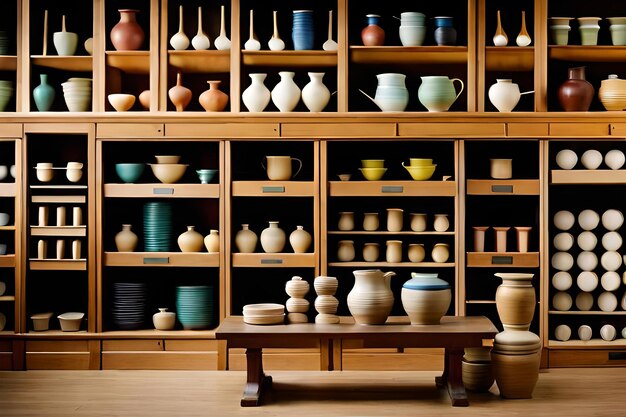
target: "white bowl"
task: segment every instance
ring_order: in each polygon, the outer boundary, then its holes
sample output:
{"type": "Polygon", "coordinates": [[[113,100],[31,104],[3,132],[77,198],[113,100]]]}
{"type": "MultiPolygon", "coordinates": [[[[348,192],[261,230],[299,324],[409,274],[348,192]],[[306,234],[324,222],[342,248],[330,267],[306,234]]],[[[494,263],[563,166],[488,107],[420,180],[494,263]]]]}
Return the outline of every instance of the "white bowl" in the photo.
{"type": "Polygon", "coordinates": [[[622,264],[622,256],[618,252],[614,251],[609,251],[602,254],[600,262],[603,268],[607,271],[616,271],[622,264]]]}
{"type": "Polygon", "coordinates": [[[623,166],[626,161],[626,157],[622,151],[616,149],[612,149],[606,154],[604,158],[605,163],[610,169],[614,170],[618,170],[623,166]]]}
{"type": "Polygon", "coordinates": [[[83,317],[84,317],[84,313],[78,312],[67,312],[69,313],[64,313],[58,316],[62,332],[63,331],[79,331],[83,317]]]}
{"type": "Polygon", "coordinates": [[[553,222],[556,227],[561,230],[566,231],[570,229],[574,225],[576,220],[574,215],[570,211],[562,210],[554,214],[553,222]]]}
{"type": "Polygon", "coordinates": [[[572,255],[566,252],[558,252],[553,255],[551,259],[551,263],[552,267],[560,271],[569,271],[573,267],[574,261],[572,255]]]}
{"type": "Polygon", "coordinates": [[[566,292],[557,292],[553,297],[552,302],[553,306],[556,310],[563,311],[567,311],[571,309],[573,302],[571,296],[566,292]]]}
{"type": "Polygon", "coordinates": [[[572,234],[564,232],[561,232],[556,235],[553,240],[553,244],[556,249],[560,251],[567,251],[572,248],[574,242],[574,238],[572,234]]]}
{"type": "Polygon", "coordinates": [[[614,231],[620,228],[624,221],[624,217],[621,211],[614,209],[610,209],[603,212],[601,220],[603,225],[606,229],[610,231],[614,231]]]}
{"type": "Polygon", "coordinates": [[[600,280],[602,288],[606,291],[613,291],[617,290],[620,286],[621,282],[620,276],[617,272],[613,271],[608,271],[603,274],[600,280]]]}
{"type": "Polygon", "coordinates": [[[560,291],[565,291],[572,287],[572,278],[569,272],[563,271],[558,271],[552,278],[552,284],[554,288],[560,291]]]}
{"type": "Polygon", "coordinates": [[[594,303],[594,299],[592,294],[588,292],[580,292],[576,297],[575,304],[578,310],[583,311],[588,311],[592,309],[594,303]]]}
{"type": "Polygon", "coordinates": [[[597,238],[594,233],[589,231],[585,231],[580,234],[577,238],[577,243],[580,248],[585,251],[591,251],[596,247],[597,243],[597,238]]]}
{"type": "Polygon", "coordinates": [[[598,168],[602,164],[603,158],[602,154],[596,150],[592,149],[584,152],[581,158],[581,162],[586,169],[594,170],[598,168]]]}
{"type": "Polygon", "coordinates": [[[602,292],[598,298],[598,306],[602,311],[609,312],[613,312],[617,308],[618,302],[617,297],[611,292],[602,292]]]}
{"type": "Polygon", "coordinates": [[[555,338],[560,341],[566,341],[570,339],[571,335],[571,328],[565,324],[561,324],[555,328],[555,338]]]}
{"type": "Polygon", "coordinates": [[[601,241],[604,248],[608,251],[617,251],[622,245],[623,241],[621,235],[615,231],[611,231],[604,234],[601,241]]]}
{"type": "Polygon", "coordinates": [[[583,230],[592,230],[596,228],[600,222],[600,217],[598,213],[590,209],[586,209],[579,213],[578,218],[578,222],[580,226],[583,230]]]}
{"type": "Polygon", "coordinates": [[[577,280],[577,285],[582,291],[586,292],[590,292],[597,288],[599,280],[597,275],[593,272],[589,271],[583,271],[578,275],[577,280]]]}
{"type": "Polygon", "coordinates": [[[592,252],[588,251],[582,251],[577,257],[576,263],[579,268],[584,271],[592,271],[597,267],[598,263],[598,259],[596,254],[592,252]]]}
{"type": "Polygon", "coordinates": [[[565,149],[558,152],[555,159],[558,166],[563,169],[569,170],[574,168],[578,160],[577,154],[573,151],[569,149],[565,149]]]}

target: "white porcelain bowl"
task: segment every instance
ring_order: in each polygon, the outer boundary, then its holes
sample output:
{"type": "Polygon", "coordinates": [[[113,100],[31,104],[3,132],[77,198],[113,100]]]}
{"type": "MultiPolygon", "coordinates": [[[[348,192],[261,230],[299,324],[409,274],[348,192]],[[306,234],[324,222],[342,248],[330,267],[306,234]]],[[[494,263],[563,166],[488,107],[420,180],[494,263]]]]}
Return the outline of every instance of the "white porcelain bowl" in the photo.
{"type": "Polygon", "coordinates": [[[64,313],[58,316],[62,332],[63,331],[79,331],[83,317],[84,317],[84,313],[78,312],[67,312],[69,313],[64,313]]]}

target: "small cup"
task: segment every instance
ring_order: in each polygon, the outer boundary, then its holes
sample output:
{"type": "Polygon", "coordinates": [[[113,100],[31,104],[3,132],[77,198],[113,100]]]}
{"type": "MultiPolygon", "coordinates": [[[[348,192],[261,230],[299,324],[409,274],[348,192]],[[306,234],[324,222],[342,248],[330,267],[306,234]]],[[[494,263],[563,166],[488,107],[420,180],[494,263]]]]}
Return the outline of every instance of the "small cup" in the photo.
{"type": "Polygon", "coordinates": [[[490,159],[490,174],[491,178],[498,179],[508,179],[512,178],[512,159],[490,159]]]}
{"type": "Polygon", "coordinates": [[[72,214],[72,225],[75,226],[81,226],[82,224],[82,211],[81,207],[73,207],[72,214]]]}
{"type": "Polygon", "coordinates": [[[47,226],[48,224],[48,220],[49,210],[48,206],[40,206],[38,209],[38,226],[47,226]]]}
{"type": "Polygon", "coordinates": [[[42,239],[38,241],[37,254],[38,252],[38,259],[43,260],[41,259],[46,259],[47,255],[47,241],[42,239]]]}
{"type": "Polygon", "coordinates": [[[66,210],[65,206],[58,206],[56,212],[56,220],[57,226],[65,226],[66,224],[66,210]]]}

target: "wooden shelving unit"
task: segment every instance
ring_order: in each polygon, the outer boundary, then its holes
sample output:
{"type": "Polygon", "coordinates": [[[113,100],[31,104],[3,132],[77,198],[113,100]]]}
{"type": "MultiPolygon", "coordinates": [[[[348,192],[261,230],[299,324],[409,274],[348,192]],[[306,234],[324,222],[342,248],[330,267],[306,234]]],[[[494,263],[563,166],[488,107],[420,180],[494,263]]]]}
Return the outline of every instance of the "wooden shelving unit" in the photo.
{"type": "Polygon", "coordinates": [[[93,69],[93,58],[90,56],[52,56],[34,55],[30,57],[31,64],[46,68],[47,68],[65,71],[78,72],[91,72],[93,69]]]}
{"type": "Polygon", "coordinates": [[[182,50],[176,51],[168,51],[168,64],[177,69],[182,70],[187,73],[204,73],[208,72],[219,73],[221,72],[226,73],[230,71],[230,51],[204,50],[182,50]]]}
{"type": "Polygon", "coordinates": [[[450,64],[466,64],[468,61],[468,48],[464,46],[421,46],[417,47],[391,46],[350,46],[350,62],[357,64],[382,65],[433,64],[445,65],[450,64]]]}
{"type": "Polygon", "coordinates": [[[106,51],[106,63],[109,67],[117,69],[125,73],[132,74],[150,74],[150,51],[106,51]]]}
{"type": "Polygon", "coordinates": [[[86,259],[39,259],[29,259],[29,266],[31,270],[46,271],[87,271],[87,263],[86,259]]]}
{"type": "Polygon", "coordinates": [[[551,184],[622,184],[626,184],[626,170],[551,170],[551,184]]]}
{"type": "Polygon", "coordinates": [[[467,180],[467,195],[540,195],[540,180],[467,180]]]}
{"type": "Polygon", "coordinates": [[[511,71],[515,72],[526,71],[533,71],[534,65],[535,48],[531,46],[525,47],[506,46],[506,47],[487,46],[485,49],[485,57],[486,61],[485,66],[486,70],[491,71],[511,71]]]}
{"type": "Polygon", "coordinates": [[[607,46],[601,45],[593,46],[570,45],[566,46],[548,46],[548,58],[555,60],[585,62],[603,62],[605,63],[626,62],[626,46],[607,46]]]}

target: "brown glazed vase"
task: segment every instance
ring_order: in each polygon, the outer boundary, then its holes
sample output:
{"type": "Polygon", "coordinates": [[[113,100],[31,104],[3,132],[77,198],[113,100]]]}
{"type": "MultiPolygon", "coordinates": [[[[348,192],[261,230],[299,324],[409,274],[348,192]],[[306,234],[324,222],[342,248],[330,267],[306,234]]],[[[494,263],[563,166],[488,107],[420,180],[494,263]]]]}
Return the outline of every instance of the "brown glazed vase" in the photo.
{"type": "Polygon", "coordinates": [[[202,107],[208,112],[218,112],[224,110],[228,102],[228,95],[223,92],[219,90],[219,85],[222,81],[206,81],[209,85],[209,90],[204,91],[199,97],[199,101],[202,107]]]}
{"type": "Polygon", "coordinates": [[[568,68],[568,79],[558,88],[558,99],[561,106],[565,111],[588,111],[595,93],[593,86],[585,79],[585,67],[568,68]]]}
{"type": "Polygon", "coordinates": [[[367,16],[368,25],[363,29],[361,33],[362,41],[364,46],[383,46],[385,39],[385,31],[378,25],[380,21],[380,16],[371,14],[367,16]]]}
{"type": "Polygon", "coordinates": [[[192,96],[191,90],[181,85],[182,76],[180,72],[177,75],[177,84],[168,91],[168,95],[171,101],[174,105],[177,112],[182,112],[187,106],[191,100],[192,96]]]}
{"type": "Polygon", "coordinates": [[[119,9],[120,20],[112,29],[110,33],[111,41],[116,50],[137,50],[141,47],[144,40],[144,32],[136,20],[136,15],[140,10],[126,9],[119,9]]]}

